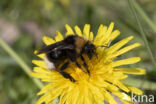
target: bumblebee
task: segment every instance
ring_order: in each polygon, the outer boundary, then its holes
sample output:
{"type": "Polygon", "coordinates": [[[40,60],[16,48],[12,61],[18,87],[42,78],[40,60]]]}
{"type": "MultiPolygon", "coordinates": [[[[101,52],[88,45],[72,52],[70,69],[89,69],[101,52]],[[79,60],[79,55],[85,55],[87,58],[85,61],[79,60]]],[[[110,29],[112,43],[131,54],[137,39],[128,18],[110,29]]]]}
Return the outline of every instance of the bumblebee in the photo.
{"type": "Polygon", "coordinates": [[[73,82],[75,82],[75,79],[67,73],[62,70],[65,70],[71,62],[74,62],[78,68],[82,69],[80,64],[78,63],[77,58],[80,58],[83,62],[83,64],[86,69],[89,75],[90,73],[88,67],[84,58],[82,55],[82,54],[86,54],[89,58],[90,60],[96,53],[96,48],[94,44],[88,40],[80,36],[76,35],[71,35],[69,36],[68,36],[63,40],[47,46],[38,51],[37,54],[41,54],[44,53],[46,54],[45,61],[46,64],[49,69],[52,70],[57,69],[61,62],[67,60],[58,70],[60,74],[64,77],[69,79],[73,82]]]}

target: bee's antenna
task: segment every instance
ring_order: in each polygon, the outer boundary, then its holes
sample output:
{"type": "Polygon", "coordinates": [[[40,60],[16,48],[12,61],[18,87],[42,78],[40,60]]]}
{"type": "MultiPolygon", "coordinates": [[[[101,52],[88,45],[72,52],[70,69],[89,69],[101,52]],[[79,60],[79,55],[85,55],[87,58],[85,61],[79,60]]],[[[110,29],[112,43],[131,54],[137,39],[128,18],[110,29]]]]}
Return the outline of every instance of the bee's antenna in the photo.
{"type": "Polygon", "coordinates": [[[112,41],[111,42],[111,39],[109,43],[105,45],[101,45],[97,46],[97,48],[100,47],[107,47],[105,48],[109,47],[112,41]]]}

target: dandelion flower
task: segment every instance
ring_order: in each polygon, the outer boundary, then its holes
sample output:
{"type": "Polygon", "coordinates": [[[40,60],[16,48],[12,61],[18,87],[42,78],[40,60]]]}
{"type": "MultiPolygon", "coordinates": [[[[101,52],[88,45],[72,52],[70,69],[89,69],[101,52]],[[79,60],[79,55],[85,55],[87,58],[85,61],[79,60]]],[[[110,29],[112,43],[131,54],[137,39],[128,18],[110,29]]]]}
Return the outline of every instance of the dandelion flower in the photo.
{"type": "MultiPolygon", "coordinates": [[[[124,59],[118,60],[116,58],[121,55],[134,48],[140,46],[140,43],[136,43],[123,47],[125,45],[131,40],[133,39],[133,36],[130,36],[108,47],[97,48],[96,53],[97,51],[98,58],[95,56],[90,59],[86,56],[85,57],[90,73],[90,77],[87,73],[85,73],[80,69],[72,64],[64,70],[68,73],[77,81],[72,83],[69,79],[64,78],[59,72],[55,71],[50,71],[45,64],[44,59],[45,54],[38,55],[42,60],[35,60],[31,61],[37,66],[34,68],[34,72],[30,72],[32,76],[40,79],[44,82],[46,82],[46,84],[37,95],[42,95],[36,104],[46,103],[44,104],[50,104],[54,99],[59,98],[59,104],[104,104],[104,100],[110,104],[118,104],[113,97],[113,95],[117,96],[120,100],[126,104],[131,104],[130,96],[128,96],[128,92],[132,92],[136,94],[142,94],[142,91],[132,86],[126,84],[122,81],[127,78],[129,74],[141,75],[145,74],[145,70],[140,68],[127,68],[121,66],[127,65],[136,63],[140,61],[140,57],[132,57],[124,59]]],[[[72,35],[76,34],[85,38],[93,42],[94,46],[104,45],[106,46],[116,38],[121,33],[117,30],[113,31],[114,23],[110,23],[109,27],[102,25],[100,25],[97,33],[94,38],[93,32],[90,31],[90,25],[88,24],[85,25],[83,31],[77,26],[74,27],[74,30],[68,25],[65,26],[67,31],[65,36],[72,35]]],[[[53,39],[49,37],[44,36],[43,39],[44,43],[47,45],[55,43],[55,42],[63,40],[63,35],[57,30],[57,36],[53,39]]],[[[82,62],[79,60],[80,64],[82,62]]]]}

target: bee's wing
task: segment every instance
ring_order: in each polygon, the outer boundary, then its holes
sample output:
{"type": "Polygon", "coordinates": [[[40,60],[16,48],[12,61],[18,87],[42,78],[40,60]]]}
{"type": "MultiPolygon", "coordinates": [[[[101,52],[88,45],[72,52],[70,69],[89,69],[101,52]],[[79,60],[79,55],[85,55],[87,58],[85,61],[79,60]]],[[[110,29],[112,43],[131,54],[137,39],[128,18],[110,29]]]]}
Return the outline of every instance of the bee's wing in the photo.
{"type": "Polygon", "coordinates": [[[56,51],[59,50],[71,49],[75,49],[74,48],[73,44],[66,44],[65,42],[61,41],[56,43],[55,43],[47,46],[38,51],[37,54],[47,53],[51,51],[56,50],[56,51]]]}

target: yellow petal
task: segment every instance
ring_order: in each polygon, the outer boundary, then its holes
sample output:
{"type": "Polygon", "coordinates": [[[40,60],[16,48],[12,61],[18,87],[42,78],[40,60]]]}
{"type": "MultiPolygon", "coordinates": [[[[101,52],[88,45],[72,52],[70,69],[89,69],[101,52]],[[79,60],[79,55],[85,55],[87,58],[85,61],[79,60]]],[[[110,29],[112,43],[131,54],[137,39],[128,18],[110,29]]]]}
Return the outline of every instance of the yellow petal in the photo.
{"type": "Polygon", "coordinates": [[[111,34],[114,27],[114,23],[112,21],[108,28],[107,32],[106,32],[105,36],[107,39],[109,35],[110,37],[110,33],[111,34]]]}
{"type": "Polygon", "coordinates": [[[100,36],[98,40],[95,39],[96,45],[104,45],[108,44],[109,41],[111,41],[110,38],[109,38],[112,32],[114,25],[113,21],[108,28],[108,30],[107,27],[103,26],[102,32],[100,32],[101,34],[101,38],[100,36]],[[106,32],[105,29],[107,29],[107,30],[106,32]]]}
{"type": "Polygon", "coordinates": [[[55,35],[55,40],[56,42],[59,41],[63,40],[63,35],[58,31],[56,31],[57,35],[56,37],[55,35]]]}
{"type": "Polygon", "coordinates": [[[119,30],[115,30],[115,32],[114,30],[110,36],[110,41],[112,41],[116,38],[118,38],[116,37],[120,35],[120,31],[119,30]]]}
{"type": "Polygon", "coordinates": [[[51,74],[51,71],[50,70],[39,67],[34,67],[33,71],[34,69],[34,72],[38,73],[47,74],[51,74]]]}
{"type": "Polygon", "coordinates": [[[55,43],[55,39],[54,41],[52,38],[45,36],[42,38],[45,44],[48,45],[55,43]]]}
{"type": "Polygon", "coordinates": [[[45,93],[51,89],[52,89],[52,85],[54,85],[50,83],[50,84],[45,85],[41,90],[41,91],[37,93],[37,95],[41,95],[45,93]]]}
{"type": "Polygon", "coordinates": [[[132,39],[133,39],[133,36],[131,36],[129,37],[124,39],[118,42],[109,48],[106,52],[110,53],[109,54],[114,52],[121,48],[123,46],[127,43],[132,39]]]}
{"type": "Polygon", "coordinates": [[[46,100],[46,103],[51,104],[51,102],[55,99],[60,96],[63,91],[63,90],[60,86],[58,87],[53,89],[51,93],[52,96],[51,97],[48,102],[48,100],[46,100]]]}
{"type": "Polygon", "coordinates": [[[123,72],[117,71],[113,71],[112,77],[115,77],[117,79],[123,79],[127,78],[127,75],[123,74],[123,72]]]}
{"type": "MultiPolygon", "coordinates": [[[[101,35],[103,26],[102,23],[99,27],[98,31],[95,37],[94,41],[96,44],[96,42],[99,38],[100,36],[101,38],[102,33],[101,35]]],[[[106,28],[105,32],[107,30],[106,28]]]]}
{"type": "Polygon", "coordinates": [[[44,61],[38,60],[32,60],[32,63],[42,68],[46,68],[47,70],[47,67],[44,61]]]}
{"type": "MultiPolygon", "coordinates": [[[[36,56],[41,57],[39,58],[43,59],[45,58],[45,54],[40,54],[36,56]]],[[[38,52],[35,50],[34,53],[35,54],[38,52]]]]}
{"type": "Polygon", "coordinates": [[[67,24],[66,23],[65,27],[67,31],[66,34],[66,36],[70,35],[74,35],[74,33],[71,27],[67,24]]]}
{"type": "Polygon", "coordinates": [[[139,62],[141,60],[140,57],[134,57],[126,59],[125,59],[113,62],[112,65],[114,67],[124,65],[133,64],[139,62]]]}
{"type": "Polygon", "coordinates": [[[118,87],[117,87],[112,84],[110,84],[107,89],[110,91],[118,91],[119,90],[118,87]]]}
{"type": "Polygon", "coordinates": [[[72,99],[73,98],[72,104],[77,104],[77,103],[79,99],[79,97],[78,97],[80,92],[78,88],[78,86],[74,86],[76,87],[72,90],[74,90],[72,94],[73,95],[72,99]]]}
{"type": "Polygon", "coordinates": [[[34,77],[38,78],[42,80],[44,79],[48,79],[47,83],[48,82],[50,81],[50,78],[49,80],[50,76],[43,73],[38,73],[30,72],[29,74],[34,77]]]}
{"type": "Polygon", "coordinates": [[[129,51],[134,48],[138,47],[142,44],[138,43],[135,43],[133,44],[121,49],[118,51],[110,55],[112,59],[113,58],[116,57],[129,51]]]}
{"type": "MultiPolygon", "coordinates": [[[[69,93],[65,91],[64,90],[60,96],[59,100],[59,104],[65,104],[66,100],[67,99],[64,99],[66,95],[66,93],[69,93]]],[[[73,104],[74,104],[74,103],[73,102],[73,104]]]]}
{"type": "Polygon", "coordinates": [[[91,90],[93,95],[97,96],[97,99],[101,100],[102,98],[103,100],[103,95],[101,91],[99,90],[101,89],[99,89],[95,86],[89,83],[88,82],[88,86],[91,90]]]}
{"type": "Polygon", "coordinates": [[[116,91],[118,92],[112,92],[113,94],[120,98],[123,98],[125,96],[121,93],[123,92],[116,91]]]}
{"type": "Polygon", "coordinates": [[[126,104],[134,104],[134,102],[122,100],[123,103],[126,104]]]}
{"type": "Polygon", "coordinates": [[[126,92],[128,93],[130,91],[127,87],[127,86],[122,83],[123,82],[117,81],[115,84],[121,89],[126,92]]]}
{"type": "Polygon", "coordinates": [[[82,89],[83,94],[84,92],[83,100],[84,98],[84,104],[91,104],[92,103],[91,100],[92,102],[90,94],[89,93],[90,91],[86,83],[82,89]]]}
{"type": "Polygon", "coordinates": [[[130,74],[134,74],[141,75],[146,74],[146,70],[139,68],[115,68],[115,70],[120,71],[124,73],[130,74]]]}
{"type": "Polygon", "coordinates": [[[30,72],[29,75],[36,78],[41,78],[41,74],[36,73],[32,72],[30,72]]]}
{"type": "Polygon", "coordinates": [[[74,27],[74,28],[77,35],[82,36],[82,34],[81,29],[77,26],[74,27]]]}
{"type": "Polygon", "coordinates": [[[89,24],[85,24],[83,31],[84,37],[85,35],[87,39],[89,39],[90,27],[90,25],[89,24]]]}
{"type": "Polygon", "coordinates": [[[107,102],[109,102],[109,104],[118,104],[110,93],[106,91],[103,92],[105,93],[103,93],[105,97],[107,102]]]}
{"type": "Polygon", "coordinates": [[[89,40],[92,41],[93,41],[94,37],[94,36],[93,32],[90,32],[90,35],[89,40]]]}
{"type": "Polygon", "coordinates": [[[127,101],[131,101],[131,97],[124,93],[121,94],[124,96],[122,99],[127,101]]]}
{"type": "Polygon", "coordinates": [[[120,32],[119,30],[116,30],[114,31],[109,35],[110,36],[102,40],[99,40],[102,42],[99,44],[103,45],[106,45],[108,48],[109,46],[114,39],[118,36],[119,36],[120,32]]]}
{"type": "Polygon", "coordinates": [[[132,92],[135,94],[140,95],[144,94],[143,93],[141,90],[135,87],[128,85],[127,86],[130,90],[132,92]]]}
{"type": "Polygon", "coordinates": [[[48,99],[52,99],[51,98],[52,95],[49,93],[46,94],[39,98],[39,100],[35,103],[37,104],[41,104],[48,99]]]}
{"type": "Polygon", "coordinates": [[[62,104],[65,104],[66,103],[66,104],[71,104],[67,100],[69,98],[71,90],[73,89],[73,86],[69,86],[69,88],[65,90],[64,90],[62,93],[64,93],[64,96],[62,97],[61,102],[62,102],[62,104]],[[64,91],[66,91],[64,92],[64,91]],[[67,92],[65,93],[65,92],[67,92]]]}
{"type": "Polygon", "coordinates": [[[94,40],[94,44],[97,45],[101,45],[100,42],[101,44],[101,39],[105,38],[105,34],[107,31],[107,26],[100,25],[99,29],[98,30],[97,34],[94,40]]]}

